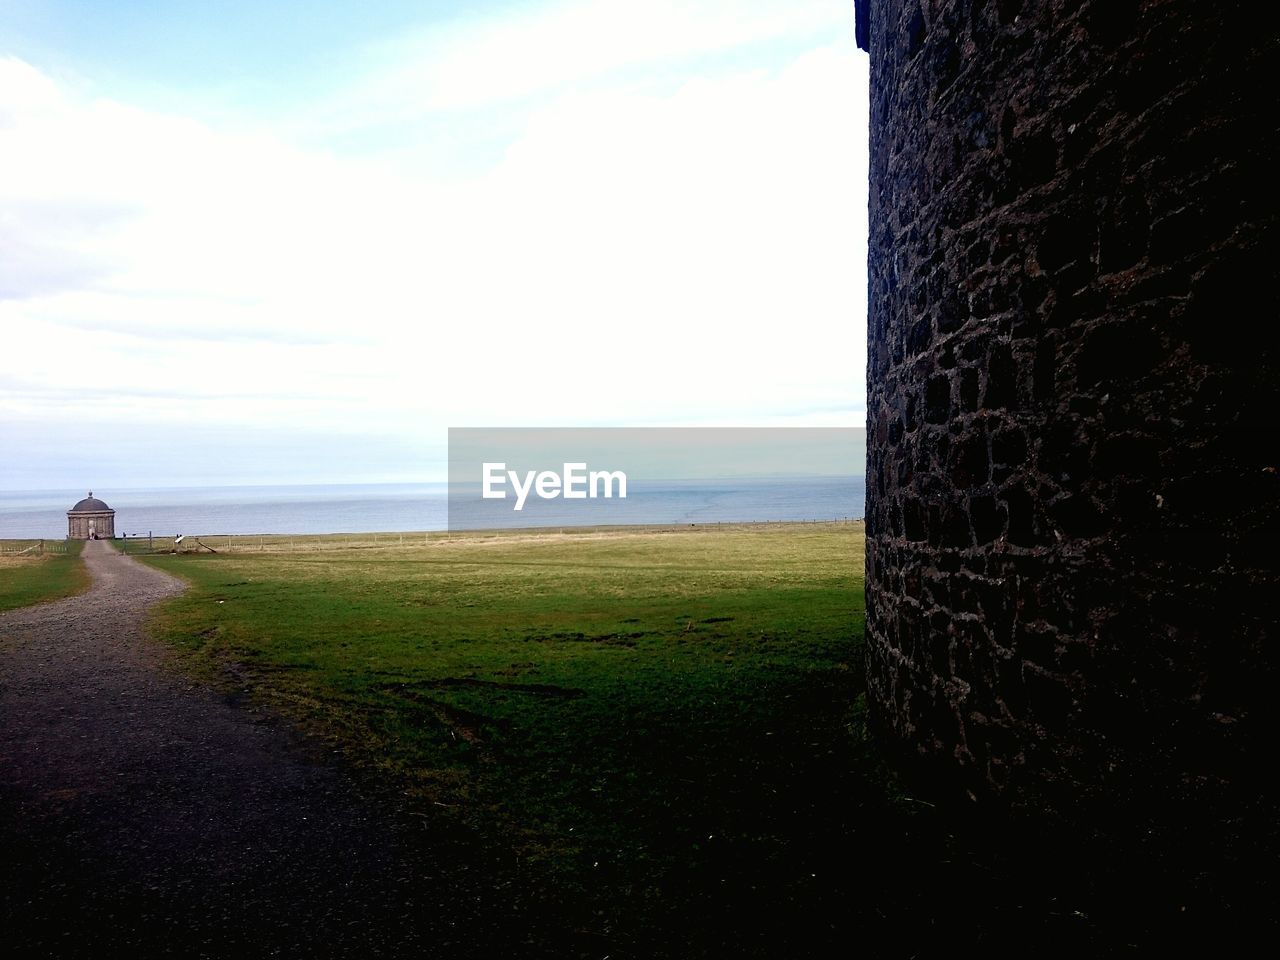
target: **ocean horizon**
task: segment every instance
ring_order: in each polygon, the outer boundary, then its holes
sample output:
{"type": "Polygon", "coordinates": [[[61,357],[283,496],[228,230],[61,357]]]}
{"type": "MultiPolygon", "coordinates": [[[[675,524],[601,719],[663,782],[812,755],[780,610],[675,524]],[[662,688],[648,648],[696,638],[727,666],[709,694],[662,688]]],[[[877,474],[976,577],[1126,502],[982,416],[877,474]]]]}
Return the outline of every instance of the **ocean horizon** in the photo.
{"type": "MultiPolygon", "coordinates": [[[[495,527],[528,528],[578,526],[846,520],[864,517],[865,478],[815,476],[634,481],[625,512],[617,501],[550,502],[525,511],[450,518],[448,483],[323,484],[97,489],[93,493],[115,511],[116,536],[315,534],[436,531],[495,527]]],[[[0,491],[0,539],[63,539],[67,531],[66,512],[88,492],[83,490],[0,491]]]]}

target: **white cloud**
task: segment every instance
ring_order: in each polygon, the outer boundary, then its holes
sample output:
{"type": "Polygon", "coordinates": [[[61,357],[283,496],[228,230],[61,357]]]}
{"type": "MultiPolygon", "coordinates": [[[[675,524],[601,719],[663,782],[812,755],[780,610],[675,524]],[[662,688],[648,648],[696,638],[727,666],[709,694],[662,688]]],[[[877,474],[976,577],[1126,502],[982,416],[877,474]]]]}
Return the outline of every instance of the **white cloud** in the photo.
{"type": "Polygon", "coordinates": [[[637,68],[670,67],[687,58],[706,58],[756,44],[810,40],[816,33],[852,35],[852,9],[847,0],[797,0],[783,5],[771,0],[737,0],[729,4],[703,0],[568,0],[434,24],[371,49],[371,65],[335,105],[379,112],[394,109],[403,117],[439,110],[461,110],[540,96],[549,92],[593,85],[602,77],[622,75],[637,68]]]}
{"type": "MultiPolygon", "coordinates": [[[[844,40],[813,49],[776,70],[731,71],[692,80],[667,91],[624,85],[563,90],[537,103],[500,163],[467,179],[440,181],[378,160],[337,157],[258,132],[231,132],[101,99],[84,100],[21,61],[0,59],[0,323],[9,346],[0,356],[0,421],[101,417],[146,422],[325,426],[441,442],[445,425],[830,422],[862,404],[865,339],[865,65],[844,40]]],[[[546,88],[668,51],[673,5],[645,6],[646,17],[603,36],[599,50],[582,52],[568,38],[511,68],[546,88]]],[[[436,64],[420,107],[430,109],[444,88],[483,99],[509,95],[468,72],[560,33],[554,17],[495,28],[473,61],[459,55],[436,64]]],[[[772,34],[777,16],[756,5],[740,18],[738,37],[712,37],[717,18],[684,45],[691,51],[772,34]]],[[[789,31],[820,22],[830,5],[814,3],[789,31]]],[[[592,18],[594,5],[555,14],[592,18]]]]}

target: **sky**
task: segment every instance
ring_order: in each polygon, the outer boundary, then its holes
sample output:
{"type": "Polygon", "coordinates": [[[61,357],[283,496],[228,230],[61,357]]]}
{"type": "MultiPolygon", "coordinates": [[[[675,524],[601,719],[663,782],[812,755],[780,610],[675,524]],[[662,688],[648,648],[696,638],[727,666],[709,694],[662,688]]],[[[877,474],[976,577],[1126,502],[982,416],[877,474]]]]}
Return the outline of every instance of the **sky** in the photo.
{"type": "Polygon", "coordinates": [[[864,420],[867,59],[854,48],[852,5],[845,0],[686,2],[597,0],[491,3],[0,0],[0,489],[316,482],[407,482],[445,478],[448,427],[861,426],[864,420]]]}

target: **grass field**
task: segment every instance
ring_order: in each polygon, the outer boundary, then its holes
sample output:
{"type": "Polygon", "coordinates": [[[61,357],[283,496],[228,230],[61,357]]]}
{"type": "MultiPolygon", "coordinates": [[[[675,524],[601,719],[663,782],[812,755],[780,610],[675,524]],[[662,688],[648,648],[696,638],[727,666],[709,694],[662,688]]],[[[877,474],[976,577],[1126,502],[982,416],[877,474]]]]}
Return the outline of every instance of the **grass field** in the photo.
{"type": "Polygon", "coordinates": [[[1042,942],[1090,953],[1100,936],[1086,876],[1064,869],[1062,857],[1023,856],[1000,815],[975,827],[903,792],[882,763],[864,724],[862,526],[859,522],[695,528],[308,538],[205,538],[143,559],[189,580],[193,588],[157,611],[151,625],[190,670],[235,696],[267,705],[345,753],[379,782],[407,792],[431,818],[449,818],[492,850],[484,883],[533,901],[527,909],[575,932],[583,948],[565,956],[633,958],[909,956],[1042,942]]]}
{"type": "MultiPolygon", "coordinates": [[[[79,557],[83,541],[67,541],[67,553],[32,553],[20,555],[8,553],[0,557],[0,611],[63,598],[77,594],[89,586],[89,578],[79,557]]],[[[38,545],[38,541],[6,541],[6,546],[21,550],[38,545]]]]}
{"type": "Polygon", "coordinates": [[[459,818],[513,852],[526,882],[544,884],[576,924],[646,954],[700,955],[735,941],[746,955],[775,955],[791,937],[838,943],[860,883],[854,864],[874,847],[853,823],[871,807],[883,810],[882,826],[902,815],[867,747],[862,720],[862,524],[847,523],[589,532],[467,535],[325,541],[309,552],[304,539],[207,543],[222,551],[149,556],[146,561],[188,579],[194,587],[155,616],[154,632],[184,653],[187,667],[268,703],[405,786],[439,813],[459,818]]]}
{"type": "MultiPolygon", "coordinates": [[[[460,897],[479,887],[514,905],[515,928],[563,958],[764,958],[937,956],[972,949],[1002,957],[1049,944],[1048,956],[1131,955],[1140,944],[1184,944],[1189,929],[1213,932],[1267,894],[1250,870],[1203,874],[1196,859],[1147,855],[1142,823],[1099,824],[1093,832],[1060,832],[1034,808],[926,803],[890,776],[864,726],[862,532],[860,523],[511,533],[206,538],[128,546],[146,561],[188,579],[191,589],[154,611],[150,628],[176,651],[178,665],[238,701],[281,715],[348,756],[375,789],[408,794],[411,808],[444,829],[431,843],[458,844],[460,897]]],[[[77,556],[0,556],[0,610],[72,593],[87,580],[77,556]]]]}

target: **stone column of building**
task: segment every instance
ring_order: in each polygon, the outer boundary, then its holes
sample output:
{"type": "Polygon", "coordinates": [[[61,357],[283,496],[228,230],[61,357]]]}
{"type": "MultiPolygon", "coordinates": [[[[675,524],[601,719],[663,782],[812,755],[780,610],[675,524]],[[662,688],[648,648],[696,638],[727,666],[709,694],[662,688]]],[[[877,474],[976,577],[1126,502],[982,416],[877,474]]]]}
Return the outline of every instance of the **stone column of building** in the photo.
{"type": "Polygon", "coordinates": [[[1265,8],[1222,2],[872,0],[869,5],[871,127],[867,582],[869,695],[880,728],[906,747],[941,788],[982,801],[1020,801],[1078,814],[1098,805],[1142,808],[1151,819],[1227,818],[1261,790],[1276,712],[1280,452],[1274,439],[1280,408],[1276,274],[1277,32],[1265,8]]]}

